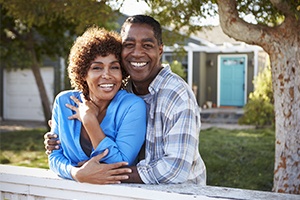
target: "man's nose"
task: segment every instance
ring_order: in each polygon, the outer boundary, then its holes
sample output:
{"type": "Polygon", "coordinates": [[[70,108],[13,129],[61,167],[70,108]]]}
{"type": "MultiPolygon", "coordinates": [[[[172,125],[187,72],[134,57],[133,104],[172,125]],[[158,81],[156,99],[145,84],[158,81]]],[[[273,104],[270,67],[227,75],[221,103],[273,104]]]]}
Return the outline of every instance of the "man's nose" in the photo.
{"type": "Polygon", "coordinates": [[[133,56],[138,56],[136,57],[142,56],[144,52],[142,46],[140,45],[136,45],[132,53],[133,56]]]}

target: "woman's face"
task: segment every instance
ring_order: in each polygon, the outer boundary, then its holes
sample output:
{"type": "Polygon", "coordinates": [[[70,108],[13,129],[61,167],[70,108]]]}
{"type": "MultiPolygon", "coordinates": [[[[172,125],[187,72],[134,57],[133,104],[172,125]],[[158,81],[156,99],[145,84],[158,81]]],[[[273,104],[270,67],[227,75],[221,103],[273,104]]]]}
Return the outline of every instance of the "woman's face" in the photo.
{"type": "Polygon", "coordinates": [[[90,68],[89,68],[85,79],[89,88],[89,98],[95,102],[100,101],[109,101],[113,99],[113,98],[119,90],[121,86],[122,82],[122,74],[120,62],[117,59],[114,54],[110,54],[104,57],[98,55],[91,63],[90,68]]]}

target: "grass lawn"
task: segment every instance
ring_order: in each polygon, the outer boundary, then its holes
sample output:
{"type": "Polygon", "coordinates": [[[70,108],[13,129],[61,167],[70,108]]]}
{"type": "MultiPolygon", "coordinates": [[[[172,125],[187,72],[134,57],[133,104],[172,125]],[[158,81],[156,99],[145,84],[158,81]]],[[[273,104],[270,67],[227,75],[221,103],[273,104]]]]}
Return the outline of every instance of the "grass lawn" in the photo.
{"type": "MultiPolygon", "coordinates": [[[[231,130],[215,128],[211,128],[200,132],[200,152],[207,168],[207,185],[238,188],[271,191],[272,187],[274,162],[275,142],[274,130],[270,129],[246,130],[231,130]]],[[[35,130],[10,132],[0,134],[1,153],[0,154],[0,163],[5,164],[32,167],[48,168],[47,156],[44,152],[43,136],[46,131],[45,129],[33,129],[35,130]]]]}
{"type": "Polygon", "coordinates": [[[200,133],[200,153],[207,167],[207,185],[238,188],[271,191],[273,182],[274,157],[275,153],[275,131],[271,129],[261,129],[239,130],[230,130],[211,128],[200,133]]]}
{"type": "Polygon", "coordinates": [[[1,151],[0,156],[0,160],[1,164],[5,164],[31,167],[44,168],[48,169],[48,160],[47,156],[45,152],[43,141],[44,141],[43,136],[47,129],[35,129],[33,130],[20,131],[1,133],[0,135],[1,151]]]}

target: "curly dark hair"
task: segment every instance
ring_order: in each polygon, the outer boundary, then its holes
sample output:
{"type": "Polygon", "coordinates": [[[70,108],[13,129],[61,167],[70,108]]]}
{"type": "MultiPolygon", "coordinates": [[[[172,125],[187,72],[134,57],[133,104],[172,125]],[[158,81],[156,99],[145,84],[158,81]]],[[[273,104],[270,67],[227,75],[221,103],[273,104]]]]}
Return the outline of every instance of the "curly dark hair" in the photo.
{"type": "MultiPolygon", "coordinates": [[[[121,54],[122,46],[121,39],[120,35],[116,32],[112,31],[108,31],[103,28],[100,28],[95,26],[90,28],[89,28],[84,32],[82,36],[78,37],[75,41],[70,51],[69,58],[68,73],[70,80],[71,86],[78,90],[83,92],[84,96],[88,99],[89,89],[87,84],[85,78],[90,67],[92,61],[99,55],[104,57],[110,54],[115,55],[117,59],[121,62],[121,54]]],[[[121,67],[123,79],[123,83],[127,76],[127,74],[122,66],[121,67]]]]}

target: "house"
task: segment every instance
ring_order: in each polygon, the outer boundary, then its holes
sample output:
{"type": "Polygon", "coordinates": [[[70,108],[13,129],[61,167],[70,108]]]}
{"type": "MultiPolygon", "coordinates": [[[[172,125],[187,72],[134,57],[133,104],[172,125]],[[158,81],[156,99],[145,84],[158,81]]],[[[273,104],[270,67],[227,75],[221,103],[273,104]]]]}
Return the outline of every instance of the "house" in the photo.
{"type": "MultiPolygon", "coordinates": [[[[0,89],[0,120],[19,120],[40,121],[44,121],[43,110],[38,90],[33,73],[32,73],[31,69],[7,70],[2,67],[0,69],[0,80],[1,84],[0,89]]],[[[63,87],[60,85],[64,83],[64,69],[65,67],[63,59],[54,60],[46,59],[43,64],[43,66],[40,70],[44,83],[49,100],[52,104],[54,97],[54,95],[58,93],[63,87]]]]}
{"type": "MultiPolygon", "coordinates": [[[[197,36],[190,36],[186,42],[184,47],[187,52],[187,56],[181,60],[182,64],[186,67],[188,74],[187,82],[193,88],[198,101],[199,105],[205,108],[208,107],[243,107],[247,102],[249,94],[254,91],[253,80],[260,70],[265,67],[268,56],[259,46],[249,45],[242,42],[238,42],[224,34],[220,26],[204,28],[197,36]]],[[[174,55],[174,47],[166,47],[164,51],[163,60],[164,61],[172,62],[174,55]]]]}
{"type": "MultiPolygon", "coordinates": [[[[216,28],[204,31],[198,35],[191,36],[183,41],[187,54],[179,60],[187,70],[187,82],[193,88],[200,107],[242,107],[246,104],[249,93],[253,91],[253,79],[259,71],[259,67],[264,66],[264,62],[266,55],[260,47],[245,44],[241,42],[222,40],[215,42],[215,39],[220,39],[226,35],[216,28]]],[[[0,101],[0,120],[23,120],[44,121],[43,109],[41,103],[37,86],[31,70],[27,69],[14,71],[9,71],[1,67],[0,72],[0,79],[1,83],[0,92],[1,96],[0,101]]],[[[63,89],[65,67],[63,58],[56,61],[46,60],[41,71],[46,89],[50,102],[53,102],[54,97],[59,91],[63,89]]],[[[176,53],[177,44],[171,46],[165,46],[162,62],[166,61],[170,63],[176,58],[176,53]]],[[[124,17],[117,21],[122,24],[124,17]]]]}

